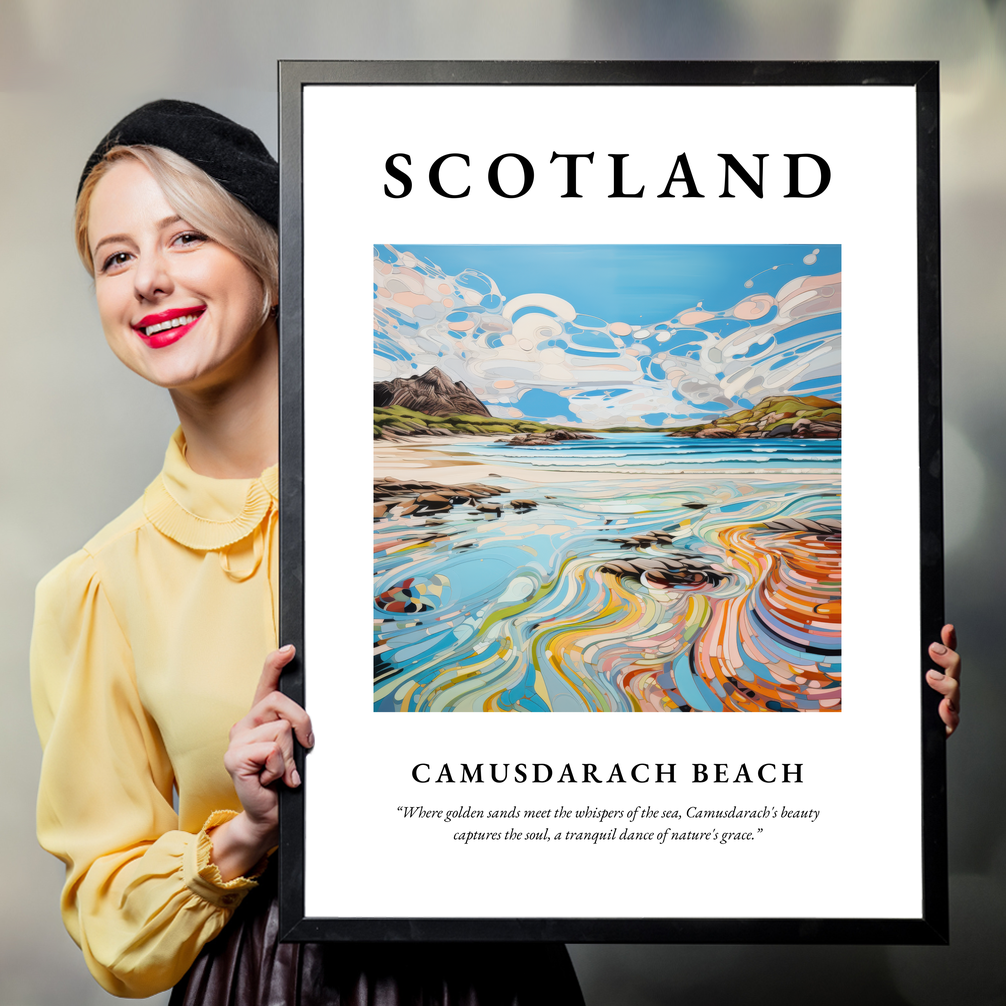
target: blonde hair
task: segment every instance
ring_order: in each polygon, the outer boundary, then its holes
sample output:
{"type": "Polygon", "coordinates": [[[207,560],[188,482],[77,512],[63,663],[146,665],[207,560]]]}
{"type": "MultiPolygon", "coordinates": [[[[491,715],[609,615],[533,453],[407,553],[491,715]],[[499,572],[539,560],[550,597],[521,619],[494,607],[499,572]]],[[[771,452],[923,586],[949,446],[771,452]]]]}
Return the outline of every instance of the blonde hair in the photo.
{"type": "Polygon", "coordinates": [[[170,207],[185,221],[237,255],[259,279],[263,288],[263,324],[278,298],[278,236],[275,229],[243,204],[195,164],[166,148],[144,145],[112,147],[88,174],[76,202],[74,224],[76,247],[82,262],[93,279],[95,271],[88,239],[90,201],[98,182],[117,161],[132,158],[145,165],[161,188],[170,207]]]}

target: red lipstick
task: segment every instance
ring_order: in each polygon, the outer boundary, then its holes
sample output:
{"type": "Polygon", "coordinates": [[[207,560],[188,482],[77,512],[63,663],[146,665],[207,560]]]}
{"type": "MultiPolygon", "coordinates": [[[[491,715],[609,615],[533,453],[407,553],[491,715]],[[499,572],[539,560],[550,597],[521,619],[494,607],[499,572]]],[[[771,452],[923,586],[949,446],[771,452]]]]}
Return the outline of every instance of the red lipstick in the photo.
{"type": "Polygon", "coordinates": [[[134,332],[151,348],[161,348],[178,341],[192,329],[206,309],[204,305],[190,307],[171,309],[144,317],[132,325],[134,332]],[[190,319],[182,323],[178,323],[182,319],[190,319]]]}

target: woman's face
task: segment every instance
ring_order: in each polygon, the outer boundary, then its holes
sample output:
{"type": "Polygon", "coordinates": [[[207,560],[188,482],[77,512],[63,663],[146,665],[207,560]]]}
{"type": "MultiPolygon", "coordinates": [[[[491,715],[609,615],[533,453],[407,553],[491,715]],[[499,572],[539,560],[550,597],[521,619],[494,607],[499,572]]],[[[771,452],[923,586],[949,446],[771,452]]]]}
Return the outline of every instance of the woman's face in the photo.
{"type": "Polygon", "coordinates": [[[95,186],[89,210],[88,239],[94,263],[97,303],[107,341],[120,360],[137,374],[162,387],[197,392],[237,379],[255,355],[255,338],[260,329],[263,291],[259,279],[236,254],[191,227],[173,211],[151,173],[139,161],[129,158],[114,163],[95,186]]]}

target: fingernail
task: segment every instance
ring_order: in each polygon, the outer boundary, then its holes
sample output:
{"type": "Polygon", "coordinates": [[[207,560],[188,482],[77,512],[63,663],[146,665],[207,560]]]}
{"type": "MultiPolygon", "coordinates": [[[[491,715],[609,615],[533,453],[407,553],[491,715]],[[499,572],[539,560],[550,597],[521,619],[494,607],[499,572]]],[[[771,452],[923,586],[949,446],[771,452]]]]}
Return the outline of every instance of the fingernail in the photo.
{"type": "Polygon", "coordinates": [[[312,731],[307,737],[306,744],[307,747],[313,747],[315,743],[315,737],[312,731]]]}
{"type": "Polygon", "coordinates": [[[945,676],[944,674],[931,668],[928,672],[928,676],[935,680],[942,680],[945,676]]]}
{"type": "Polygon", "coordinates": [[[292,644],[287,644],[280,649],[280,653],[285,655],[294,651],[294,647],[292,644]]]}
{"type": "Polygon", "coordinates": [[[947,652],[947,648],[943,644],[939,643],[933,643],[930,648],[932,652],[939,654],[944,654],[947,652]]]}
{"type": "Polygon", "coordinates": [[[301,780],[298,770],[294,769],[291,775],[291,779],[294,787],[299,787],[301,784],[301,780]]]}

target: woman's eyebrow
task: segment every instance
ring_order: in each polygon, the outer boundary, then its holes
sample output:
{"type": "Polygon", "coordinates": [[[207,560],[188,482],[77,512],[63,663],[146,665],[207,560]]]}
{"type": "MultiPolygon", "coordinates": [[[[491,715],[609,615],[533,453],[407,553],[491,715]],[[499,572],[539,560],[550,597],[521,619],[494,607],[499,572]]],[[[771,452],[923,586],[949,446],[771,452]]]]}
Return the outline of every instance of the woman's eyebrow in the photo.
{"type": "Polygon", "coordinates": [[[104,237],[96,244],[92,250],[92,256],[96,255],[97,251],[105,244],[119,242],[130,242],[131,240],[129,236],[124,234],[115,234],[104,237]]]}
{"type": "MultiPolygon", "coordinates": [[[[106,243],[123,242],[132,242],[133,239],[127,234],[114,234],[102,238],[94,247],[92,251],[92,256],[96,255],[99,248],[106,243]]],[[[175,214],[158,221],[155,225],[156,230],[160,230],[182,221],[182,216],[175,214]]]]}

